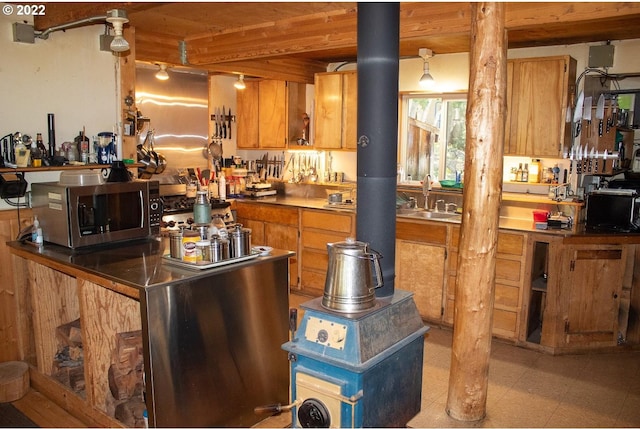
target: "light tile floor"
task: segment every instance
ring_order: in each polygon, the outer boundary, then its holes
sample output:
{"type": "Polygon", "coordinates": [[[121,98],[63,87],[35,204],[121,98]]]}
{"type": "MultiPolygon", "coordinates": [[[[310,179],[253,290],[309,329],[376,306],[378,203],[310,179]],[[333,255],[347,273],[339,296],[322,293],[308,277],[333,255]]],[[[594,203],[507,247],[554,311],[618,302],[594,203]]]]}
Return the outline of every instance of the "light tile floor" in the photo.
{"type": "MultiPolygon", "coordinates": [[[[486,411],[486,418],[477,422],[461,422],[451,418],[445,412],[448,391],[452,333],[449,329],[432,327],[425,339],[422,400],[421,412],[408,423],[410,427],[434,428],[439,427],[640,427],[640,351],[600,354],[553,356],[496,341],[492,344],[486,411]]],[[[291,305],[298,305],[311,299],[303,296],[291,295],[291,305]]],[[[303,317],[299,311],[299,321],[303,317]]]]}

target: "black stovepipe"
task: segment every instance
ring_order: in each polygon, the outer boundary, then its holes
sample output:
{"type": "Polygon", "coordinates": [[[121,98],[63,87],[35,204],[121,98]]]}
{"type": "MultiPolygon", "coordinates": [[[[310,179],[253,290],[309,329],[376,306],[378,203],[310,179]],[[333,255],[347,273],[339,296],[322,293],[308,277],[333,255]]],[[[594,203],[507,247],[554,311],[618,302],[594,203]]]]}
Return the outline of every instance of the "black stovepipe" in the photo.
{"type": "Polygon", "coordinates": [[[376,290],[376,297],[393,296],[395,271],[395,242],[397,147],[398,121],[399,37],[399,3],[360,2],[358,6],[358,38],[357,42],[358,100],[357,126],[358,134],[357,163],[357,190],[356,239],[367,243],[383,255],[381,262],[384,285],[376,290]]]}

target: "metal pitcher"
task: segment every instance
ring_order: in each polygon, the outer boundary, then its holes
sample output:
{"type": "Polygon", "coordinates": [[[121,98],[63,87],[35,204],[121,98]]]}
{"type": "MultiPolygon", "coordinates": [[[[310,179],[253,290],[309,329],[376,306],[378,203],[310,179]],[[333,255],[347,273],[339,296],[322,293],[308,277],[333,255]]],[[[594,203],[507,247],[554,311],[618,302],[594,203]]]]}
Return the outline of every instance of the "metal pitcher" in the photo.
{"type": "Polygon", "coordinates": [[[335,311],[351,313],[365,310],[375,306],[375,289],[383,286],[383,281],[379,259],[383,257],[377,252],[369,249],[369,244],[348,238],[345,242],[327,243],[329,259],[322,306],[335,311]],[[373,264],[375,275],[375,286],[372,274],[371,264],[373,264]]]}

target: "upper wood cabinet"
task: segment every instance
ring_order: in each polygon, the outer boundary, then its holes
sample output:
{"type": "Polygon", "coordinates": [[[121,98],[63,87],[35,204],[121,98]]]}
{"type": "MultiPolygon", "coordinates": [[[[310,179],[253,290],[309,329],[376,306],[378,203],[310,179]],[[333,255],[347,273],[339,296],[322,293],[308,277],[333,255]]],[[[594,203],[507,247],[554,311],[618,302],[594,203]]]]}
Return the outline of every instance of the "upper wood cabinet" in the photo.
{"type": "Polygon", "coordinates": [[[353,71],[342,72],[319,73],[315,75],[315,103],[314,126],[314,146],[319,149],[339,149],[356,150],[357,146],[357,72],[353,71]]]}
{"type": "Polygon", "coordinates": [[[564,148],[571,146],[571,123],[566,122],[567,109],[571,99],[570,94],[574,92],[576,75],[576,60],[568,56],[556,56],[552,57],[528,58],[509,60],[507,74],[508,85],[507,92],[507,116],[506,121],[504,154],[537,157],[561,157],[564,148]]]}
{"type": "Polygon", "coordinates": [[[300,136],[302,128],[302,117],[304,113],[305,97],[305,89],[303,84],[274,80],[262,80],[260,81],[245,81],[246,89],[237,92],[237,115],[238,127],[236,144],[239,149],[283,149],[288,147],[288,142],[300,136]]]}

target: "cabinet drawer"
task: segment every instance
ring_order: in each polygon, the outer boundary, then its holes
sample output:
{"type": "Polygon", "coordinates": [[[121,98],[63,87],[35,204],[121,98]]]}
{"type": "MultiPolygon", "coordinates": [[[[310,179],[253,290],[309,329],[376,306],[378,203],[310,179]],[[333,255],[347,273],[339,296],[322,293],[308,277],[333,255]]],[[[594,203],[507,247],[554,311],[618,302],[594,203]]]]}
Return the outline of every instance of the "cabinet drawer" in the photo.
{"type": "Polygon", "coordinates": [[[446,244],[447,226],[441,223],[424,223],[401,221],[396,221],[396,238],[410,241],[444,245],[446,244]]]}
{"type": "Polygon", "coordinates": [[[237,217],[247,219],[293,226],[298,226],[298,208],[285,208],[272,206],[261,204],[241,203],[237,203],[236,206],[237,217]]]}
{"type": "Polygon", "coordinates": [[[520,234],[505,233],[499,232],[498,236],[497,251],[500,254],[505,254],[509,255],[522,256],[524,251],[524,247],[525,239],[524,235],[520,234]]]}
{"type": "Polygon", "coordinates": [[[313,269],[322,271],[326,271],[328,267],[328,255],[325,251],[324,253],[312,250],[304,249],[302,252],[303,269],[313,269]]]}
{"type": "Polygon", "coordinates": [[[320,229],[333,232],[346,234],[343,239],[352,233],[353,214],[343,214],[329,213],[317,211],[303,210],[301,222],[303,229],[308,228],[320,229]]]}
{"type": "Polygon", "coordinates": [[[301,237],[301,248],[309,248],[319,250],[327,253],[327,243],[332,243],[344,241],[347,237],[343,235],[339,234],[333,234],[328,232],[307,230],[303,230],[301,237]]]}
{"type": "Polygon", "coordinates": [[[305,293],[309,293],[314,296],[319,296],[323,294],[326,277],[326,273],[324,272],[314,271],[302,269],[301,272],[301,289],[305,291],[305,293]]]}
{"type": "Polygon", "coordinates": [[[512,260],[497,258],[496,261],[496,273],[495,278],[497,279],[511,281],[515,282],[519,282],[521,277],[520,275],[521,269],[521,262],[517,260],[512,260]]]}
{"type": "Polygon", "coordinates": [[[519,294],[519,288],[514,286],[505,285],[500,283],[495,283],[495,297],[494,302],[496,306],[504,307],[509,308],[515,310],[518,308],[519,294]]]}

